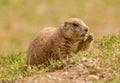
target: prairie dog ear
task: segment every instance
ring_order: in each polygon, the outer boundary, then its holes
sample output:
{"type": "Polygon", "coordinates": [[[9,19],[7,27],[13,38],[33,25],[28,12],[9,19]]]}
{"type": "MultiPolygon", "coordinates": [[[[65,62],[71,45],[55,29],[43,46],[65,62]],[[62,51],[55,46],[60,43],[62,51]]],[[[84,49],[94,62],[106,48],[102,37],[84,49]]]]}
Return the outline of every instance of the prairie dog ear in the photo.
{"type": "Polygon", "coordinates": [[[64,23],[65,28],[67,26],[68,22],[66,20],[64,23]]]}

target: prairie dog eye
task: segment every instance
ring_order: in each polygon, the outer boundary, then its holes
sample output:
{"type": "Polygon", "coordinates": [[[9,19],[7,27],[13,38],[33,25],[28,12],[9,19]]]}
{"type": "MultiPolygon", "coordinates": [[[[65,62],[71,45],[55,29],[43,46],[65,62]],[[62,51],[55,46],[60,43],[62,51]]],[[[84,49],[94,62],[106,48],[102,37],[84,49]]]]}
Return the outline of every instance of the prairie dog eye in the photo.
{"type": "Polygon", "coordinates": [[[80,25],[73,23],[73,25],[72,23],[73,27],[78,27],[80,25]]]}

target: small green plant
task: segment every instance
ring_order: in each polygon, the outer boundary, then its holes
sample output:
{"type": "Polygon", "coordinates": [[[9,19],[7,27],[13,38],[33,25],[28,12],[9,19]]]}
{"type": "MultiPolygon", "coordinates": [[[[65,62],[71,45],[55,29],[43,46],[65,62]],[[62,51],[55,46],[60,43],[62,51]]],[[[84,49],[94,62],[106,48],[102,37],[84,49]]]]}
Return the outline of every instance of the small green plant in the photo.
{"type": "Polygon", "coordinates": [[[13,53],[9,53],[5,55],[1,54],[0,55],[0,78],[3,79],[9,79],[9,78],[13,79],[17,78],[21,78],[25,76],[25,72],[23,71],[22,70],[23,66],[24,68],[24,62],[23,55],[26,53],[24,52],[17,52],[13,53]]]}
{"type": "Polygon", "coordinates": [[[103,52],[104,50],[107,51],[112,51],[116,50],[120,51],[120,35],[114,35],[110,36],[104,36],[101,40],[101,44],[100,48],[103,52]]]}

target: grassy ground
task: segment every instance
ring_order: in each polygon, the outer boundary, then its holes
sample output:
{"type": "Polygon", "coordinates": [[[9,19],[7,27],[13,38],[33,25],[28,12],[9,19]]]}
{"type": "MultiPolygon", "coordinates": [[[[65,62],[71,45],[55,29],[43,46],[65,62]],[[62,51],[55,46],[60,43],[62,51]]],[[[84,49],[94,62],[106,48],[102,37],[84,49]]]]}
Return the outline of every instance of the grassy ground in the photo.
{"type": "MultiPolygon", "coordinates": [[[[86,71],[88,72],[80,76],[85,76],[83,75],[87,76],[83,78],[87,78],[90,74],[95,75],[100,78],[95,81],[97,83],[107,83],[105,82],[114,83],[119,83],[120,81],[120,60],[120,35],[113,35],[111,36],[105,36],[99,40],[95,40],[94,44],[92,49],[88,51],[82,51],[77,54],[73,54],[73,55],[71,58],[71,63],[66,66],[65,67],[65,63],[64,59],[58,60],[59,61],[50,60],[50,65],[46,66],[45,64],[40,65],[37,67],[32,68],[34,69],[28,68],[28,70],[27,71],[23,71],[23,68],[25,64],[24,60],[25,52],[11,52],[7,54],[0,54],[0,78],[1,82],[5,83],[8,82],[15,82],[13,81],[18,80],[20,81],[24,79],[28,79],[26,78],[33,75],[36,73],[44,72],[44,73],[39,75],[43,75],[42,77],[44,77],[44,81],[47,80],[44,76],[45,75],[51,75],[49,72],[45,72],[45,71],[58,71],[58,72],[57,73],[53,72],[54,74],[51,76],[55,76],[57,77],[61,76],[61,72],[58,76],[55,75],[59,73],[59,71],[59,70],[56,70],[62,68],[60,71],[63,72],[64,68],[68,67],[68,75],[65,77],[69,76],[69,74],[71,75],[70,71],[74,72],[72,71],[82,70],[76,67],[78,66],[79,65],[84,63],[80,61],[84,59],[89,60],[90,60],[90,64],[89,61],[85,67],[84,71],[86,71]],[[78,65],[75,67],[69,67],[69,65],[73,65],[71,64],[78,65]],[[75,68],[77,69],[72,69],[75,68]]],[[[78,74],[76,73],[72,76],[76,76],[78,74]]],[[[76,80],[83,77],[79,77],[74,80],[76,80]]],[[[67,78],[66,80],[72,80],[68,78],[67,78]]],[[[27,81],[28,80],[24,81],[26,83],[27,81]]],[[[50,79],[53,80],[54,82],[54,79],[50,79]]],[[[53,81],[52,83],[54,83],[53,81]]],[[[85,63],[84,64],[85,66],[85,63]]]]}

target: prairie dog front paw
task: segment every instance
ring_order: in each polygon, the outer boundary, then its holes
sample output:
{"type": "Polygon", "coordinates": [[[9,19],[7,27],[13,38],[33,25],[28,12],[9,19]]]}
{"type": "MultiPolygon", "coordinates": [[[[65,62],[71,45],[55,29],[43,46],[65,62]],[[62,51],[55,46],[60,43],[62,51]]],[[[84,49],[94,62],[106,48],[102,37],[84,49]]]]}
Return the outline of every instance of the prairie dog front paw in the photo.
{"type": "Polygon", "coordinates": [[[92,33],[90,33],[88,37],[88,39],[93,40],[94,40],[94,34],[92,33]]]}

